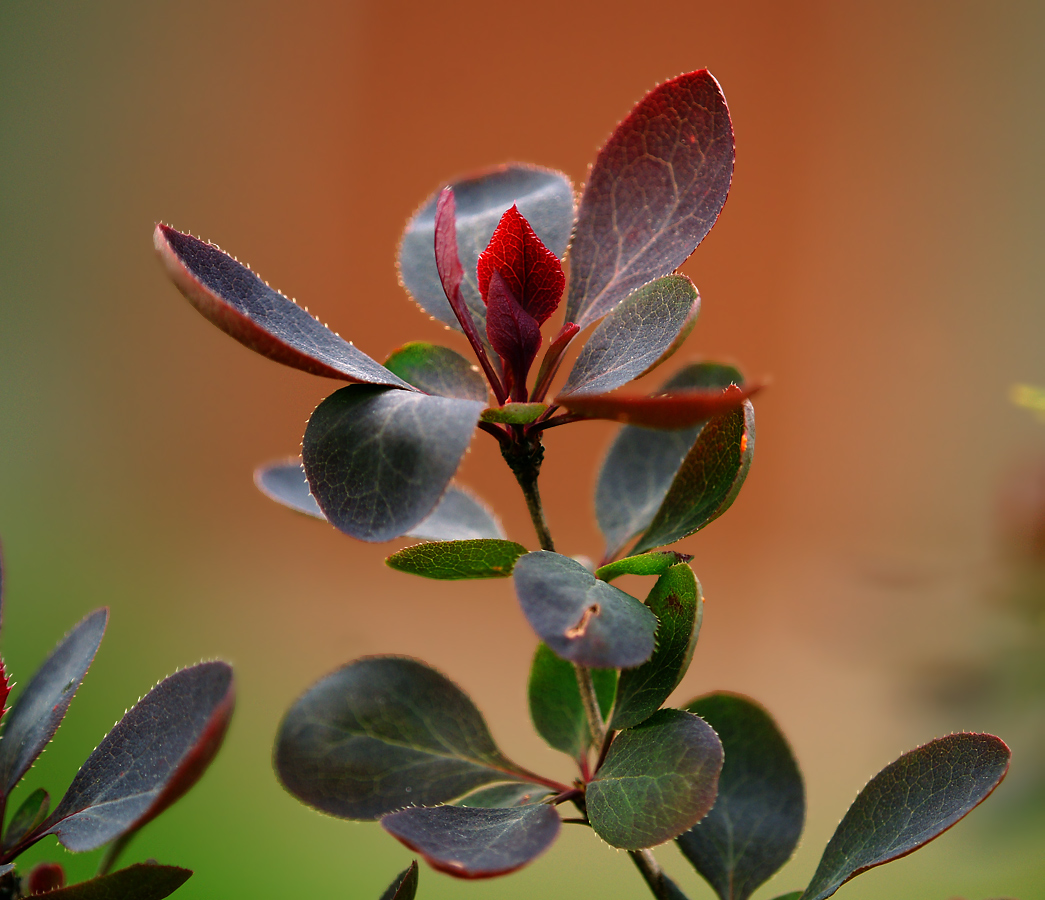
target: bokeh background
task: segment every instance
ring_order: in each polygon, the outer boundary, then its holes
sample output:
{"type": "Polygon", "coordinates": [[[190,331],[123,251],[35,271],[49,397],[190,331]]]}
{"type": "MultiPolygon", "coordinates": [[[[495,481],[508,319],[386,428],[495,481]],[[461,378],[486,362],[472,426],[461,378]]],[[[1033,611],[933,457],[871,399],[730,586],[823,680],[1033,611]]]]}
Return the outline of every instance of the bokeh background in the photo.
{"type": "MultiPolygon", "coordinates": [[[[378,359],[408,338],[464,343],[421,315],[397,285],[393,256],[402,225],[419,203],[450,176],[511,159],[559,167],[578,183],[614,124],[658,81],[707,65],[724,85],[739,145],[733,190],[718,225],[684,268],[703,291],[702,318],[680,357],[730,360],[773,384],[758,400],[758,454],[745,490],[729,514],[686,542],[709,600],[696,662],[677,699],[724,687],[759,697],[788,733],[806,773],[810,821],[795,860],[758,897],[804,886],[833,827],[866,779],[905,749],[953,729],[997,730],[1014,748],[1013,772],[990,802],[932,846],[843,887],[846,898],[1045,897],[1045,754],[1038,556],[1041,516],[1025,474],[1045,445],[1045,425],[1007,399],[1012,382],[1045,383],[1045,256],[1039,249],[1045,223],[1045,7],[1035,2],[716,3],[530,2],[84,2],[8,0],[0,5],[0,525],[8,576],[2,653],[22,684],[61,635],[94,606],[112,607],[110,634],[56,741],[26,781],[58,795],[110,724],[157,680],[182,665],[218,655],[236,664],[240,705],[223,753],[195,791],[137,837],[126,859],[157,858],[197,870],[179,897],[377,897],[411,855],[378,828],[321,817],[282,793],[270,770],[270,745],[283,709],[318,676],[363,653],[420,655],[450,675],[478,701],[502,747],[523,763],[566,777],[569,762],[541,745],[528,726],[524,688],[534,642],[506,583],[435,584],[392,573],[381,564],[390,547],[359,544],[266,502],[250,482],[255,464],[296,451],[309,412],[338,385],[264,361],[207,325],[165,279],[150,247],[157,219],[218,242],[378,359]]],[[[552,851],[512,879],[466,884],[423,871],[421,897],[644,897],[627,857],[570,827],[552,851]]],[[[598,554],[590,490],[612,427],[599,423],[550,432],[544,486],[551,524],[566,552],[598,554]]],[[[521,499],[489,438],[479,435],[461,477],[498,508],[513,538],[533,544],[521,499]]],[[[657,854],[695,899],[712,896],[670,845],[657,854]]],[[[98,862],[46,843],[33,852],[85,877],[98,862]]]]}

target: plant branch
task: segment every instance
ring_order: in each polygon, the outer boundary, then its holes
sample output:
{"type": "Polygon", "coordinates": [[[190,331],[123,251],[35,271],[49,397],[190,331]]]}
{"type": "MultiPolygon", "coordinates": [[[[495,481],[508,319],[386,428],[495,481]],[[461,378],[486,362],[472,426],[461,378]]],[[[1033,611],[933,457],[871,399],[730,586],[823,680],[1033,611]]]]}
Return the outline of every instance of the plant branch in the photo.
{"type": "Polygon", "coordinates": [[[544,449],[538,436],[522,437],[521,429],[517,429],[513,442],[501,444],[502,455],[514,474],[522,491],[542,550],[554,551],[554,543],[545,517],[538,487],[538,478],[544,454],[544,449]]]}
{"type": "Polygon", "coordinates": [[[629,855],[639,870],[654,896],[660,900],[685,900],[685,896],[674,883],[665,874],[649,849],[643,849],[636,851],[629,851],[629,855]]]}
{"type": "Polygon", "coordinates": [[[603,720],[592,678],[590,669],[574,662],[574,667],[582,702],[584,707],[592,737],[592,746],[598,748],[600,754],[606,738],[605,724],[603,720]]]}

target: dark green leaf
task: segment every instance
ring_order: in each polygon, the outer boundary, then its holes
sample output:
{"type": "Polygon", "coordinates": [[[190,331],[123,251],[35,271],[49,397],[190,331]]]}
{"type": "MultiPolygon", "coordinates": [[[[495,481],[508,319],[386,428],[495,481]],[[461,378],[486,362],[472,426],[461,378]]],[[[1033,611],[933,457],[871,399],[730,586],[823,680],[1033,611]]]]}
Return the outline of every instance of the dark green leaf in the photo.
{"type": "Polygon", "coordinates": [[[456,352],[448,348],[423,342],[410,342],[395,350],[384,364],[386,368],[412,385],[429,394],[486,403],[488,399],[486,382],[478,367],[456,352]]]}
{"type": "MultiPolygon", "coordinates": [[[[577,680],[577,674],[573,664],[556,655],[547,645],[542,642],[537,646],[531,669],[528,688],[530,715],[536,730],[550,746],[577,759],[583,755],[591,745],[591,735],[577,680]]],[[[607,717],[613,706],[617,677],[616,669],[590,669],[603,717],[607,717]]]]}
{"type": "Polygon", "coordinates": [[[363,541],[384,541],[405,534],[432,512],[453,476],[469,444],[483,404],[475,402],[352,384],[326,398],[311,415],[303,440],[303,461],[312,494],[329,521],[340,530],[363,541]]]}
{"type": "Polygon", "coordinates": [[[732,129],[724,97],[715,79],[705,69],[675,78],[651,91],[618,126],[598,155],[582,195],[570,256],[570,287],[566,319],[584,326],[611,311],[618,303],[642,285],[676,270],[711,229],[727,197],[732,174],[734,149],[732,129]]]}
{"type": "Polygon", "coordinates": [[[661,551],[657,550],[636,556],[631,556],[603,566],[595,571],[596,577],[608,582],[622,575],[630,574],[642,576],[659,576],[675,565],[682,563],[687,563],[693,559],[692,555],[671,551],[661,551]]]}
{"type": "Polygon", "coordinates": [[[501,407],[492,407],[484,410],[481,416],[481,421],[506,424],[530,424],[548,409],[548,405],[544,403],[523,403],[509,403],[501,407]]]}
{"type": "Polygon", "coordinates": [[[380,900],[414,900],[417,891],[419,879],[419,872],[417,861],[413,860],[409,867],[399,874],[382,896],[380,900]]]}
{"type": "Polygon", "coordinates": [[[67,635],[33,676],[8,713],[0,745],[0,794],[7,796],[44,749],[57,730],[100,645],[108,619],[108,609],[99,609],[87,616],[67,635]]]}
{"type": "Polygon", "coordinates": [[[691,324],[700,303],[699,294],[690,279],[682,275],[668,275],[638,289],[617,306],[595,330],[584,346],[559,396],[605,393],[631,381],[655,365],[674,343],[685,325],[691,324]]]}
{"type": "Polygon", "coordinates": [[[213,245],[160,224],[154,231],[154,245],[172,280],[193,306],[211,322],[247,347],[273,360],[317,375],[349,381],[411,389],[409,385],[321,323],[298,305],[270,287],[249,269],[213,245]]]}
{"type": "Polygon", "coordinates": [[[594,830],[612,846],[632,850],[655,846],[678,836],[704,817],[714,804],[723,757],[722,747],[713,729],[698,717],[679,710],[662,709],[638,726],[621,732],[615,737],[605,761],[586,789],[586,803],[589,819],[594,830]]]}
{"type": "Polygon", "coordinates": [[[615,706],[610,728],[616,730],[636,726],[656,712],[677,686],[689,668],[699,633],[703,612],[703,603],[699,586],[689,566],[683,563],[672,567],[659,578],[645,602],[659,621],[656,637],[657,647],[649,661],[638,667],[624,670],[619,679],[615,706]]]}
{"type": "Polygon", "coordinates": [[[723,900],[745,900],[792,856],[804,825],[805,803],[802,779],[788,743],[764,708],[742,696],[716,692],[688,703],[686,710],[702,717],[718,733],[725,755],[716,805],[702,821],[677,839],[680,850],[723,900]]]}
{"type": "Polygon", "coordinates": [[[822,900],[834,894],[841,885],[863,871],[906,855],[939,836],[984,800],[1003,779],[1009,767],[1010,751],[1003,741],[990,734],[959,733],[936,739],[901,756],[871,779],[846,813],[827,846],[802,900],[822,900]]]}
{"type": "Polygon", "coordinates": [[[517,559],[528,551],[524,546],[507,540],[478,539],[473,540],[423,543],[406,548],[387,558],[386,564],[396,570],[429,578],[451,580],[509,577],[517,559]]]}
{"type": "Polygon", "coordinates": [[[152,863],[141,863],[73,885],[47,892],[46,896],[58,900],[162,900],[172,894],[187,881],[192,874],[191,870],[152,863]]]}
{"type": "Polygon", "coordinates": [[[480,713],[469,698],[446,677],[416,660],[393,657],[372,657],[355,661],[319,681],[294,703],[281,724],[275,750],[275,767],[285,787],[303,802],[339,817],[362,820],[374,819],[410,804],[431,805],[450,801],[489,783],[531,780],[526,773],[500,753],[480,713]]]}
{"type": "Polygon", "coordinates": [[[46,818],[49,810],[50,800],[49,795],[44,789],[36,789],[21,804],[9,823],[3,842],[4,848],[10,848],[16,846],[22,838],[34,831],[46,818]]]}
{"type": "Polygon", "coordinates": [[[801,900],[804,891],[793,891],[773,899],[776,900],[801,900]]]}
{"type": "Polygon", "coordinates": [[[64,847],[75,852],[90,851],[144,825],[185,794],[202,775],[219,750],[232,716],[235,698],[232,668],[223,662],[206,662],[181,670],[162,681],[121,719],[83,764],[62,800],[45,824],[42,834],[55,834],[64,847]]]}
{"type": "MultiPolygon", "coordinates": [[[[606,538],[609,556],[616,555],[629,540],[648,526],[664,498],[682,462],[703,426],[698,425],[685,430],[663,431],[631,426],[622,427],[608,453],[600,472],[596,492],[596,513],[599,526],[606,538]]],[[[681,389],[724,387],[732,383],[743,384],[743,378],[735,368],[711,363],[701,363],[687,366],[661,386],[661,393],[681,389]]]]}
{"type": "Polygon", "coordinates": [[[727,510],[739,493],[751,464],[755,443],[754,410],[747,400],[741,408],[713,419],[704,426],[680,467],[650,525],[633,548],[633,553],[639,553],[680,540],[704,527],[727,510]]]}
{"type": "Polygon", "coordinates": [[[515,589],[525,616],[539,637],[559,656],[582,665],[600,668],[620,668],[638,665],[651,657],[654,648],[655,618],[646,607],[633,597],[595,577],[581,564],[556,552],[538,551],[521,557],[516,564],[514,574],[515,589]]]}
{"type": "MultiPolygon", "coordinates": [[[[573,224],[573,194],[571,182],[561,173],[533,166],[509,165],[452,184],[456,207],[456,231],[459,255],[465,276],[459,288],[481,335],[485,336],[486,309],[479,292],[476,273],[479,254],[485,249],[503,213],[515,204],[548,249],[561,258],[565,252],[573,224]]],[[[422,308],[444,324],[460,331],[460,325],[447,300],[437,271],[434,250],[435,213],[439,195],[436,191],[422,206],[407,225],[399,249],[399,266],[402,283],[422,308]]]]}
{"type": "Polygon", "coordinates": [[[454,805],[473,808],[505,808],[532,805],[552,795],[546,788],[524,783],[504,783],[481,788],[456,801],[454,805]]]}
{"type": "Polygon", "coordinates": [[[544,804],[504,809],[486,809],[449,806],[409,808],[383,817],[380,822],[385,829],[412,850],[421,854],[433,868],[460,878],[485,878],[508,874],[531,862],[551,846],[560,831],[560,819],[553,806],[544,804]]]}

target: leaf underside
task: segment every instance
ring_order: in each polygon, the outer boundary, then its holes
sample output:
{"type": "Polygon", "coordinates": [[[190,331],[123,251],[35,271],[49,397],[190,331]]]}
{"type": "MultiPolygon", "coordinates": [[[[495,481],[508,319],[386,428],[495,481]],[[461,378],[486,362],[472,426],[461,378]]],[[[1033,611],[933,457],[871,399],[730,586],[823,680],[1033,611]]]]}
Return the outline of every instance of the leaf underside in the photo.
{"type": "Polygon", "coordinates": [[[419,868],[415,859],[406,870],[400,873],[386,891],[382,895],[381,900],[414,900],[417,891],[419,880],[419,868]]]}
{"type": "Polygon", "coordinates": [[[508,403],[501,407],[492,407],[484,410],[481,416],[481,421],[506,424],[529,424],[533,422],[548,409],[548,405],[544,403],[520,403],[508,403]]]}
{"type": "Polygon", "coordinates": [[[386,559],[386,564],[396,570],[433,579],[453,580],[509,577],[518,558],[527,552],[524,546],[510,540],[475,540],[423,543],[403,549],[386,559]]]}
{"type": "Polygon", "coordinates": [[[172,894],[187,881],[192,874],[191,870],[152,863],[138,863],[106,875],[101,876],[70,886],[47,892],[45,896],[59,900],[162,900],[172,894]]]}
{"type": "Polygon", "coordinates": [[[614,393],[561,396],[556,398],[555,403],[578,415],[593,419],[602,419],[667,431],[688,428],[738,408],[745,400],[759,391],[761,386],[746,388],[732,386],[722,390],[685,390],[663,395],[641,396],[614,393]]]}
{"type": "Polygon", "coordinates": [[[458,353],[448,348],[423,342],[410,342],[395,350],[384,363],[387,369],[418,389],[432,395],[478,401],[485,404],[488,399],[486,381],[476,366],[458,353]]]}
{"type": "Polygon", "coordinates": [[[472,808],[505,808],[532,805],[552,795],[547,788],[525,783],[503,783],[481,788],[456,801],[454,805],[472,808]]]}

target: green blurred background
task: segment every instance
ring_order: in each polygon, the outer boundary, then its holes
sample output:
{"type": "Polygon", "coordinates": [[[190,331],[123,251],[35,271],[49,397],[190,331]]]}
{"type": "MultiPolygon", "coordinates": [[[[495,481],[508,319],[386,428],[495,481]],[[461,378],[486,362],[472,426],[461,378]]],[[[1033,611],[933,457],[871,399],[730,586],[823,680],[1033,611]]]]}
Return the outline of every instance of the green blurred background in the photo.
{"type": "MultiPolygon", "coordinates": [[[[2,653],[22,684],[57,639],[94,606],[112,607],[110,633],[59,735],[27,780],[57,795],[120,713],[173,668],[218,655],[236,664],[240,703],[225,749],[199,787],[134,841],[127,859],[153,857],[197,870],[179,897],[376,897],[411,855],[377,827],[325,819],[283,794],[270,771],[270,744],[283,709],[314,679],[359,654],[392,652],[425,657],[472,693],[510,756],[564,778],[569,764],[529,733],[524,686],[534,643],[506,584],[427,584],[385,569],[388,547],[359,544],[266,502],[250,483],[254,464],[296,451],[309,412],[336,385],[263,361],[206,324],[165,279],[150,247],[157,219],[219,243],[378,359],[408,338],[462,343],[420,314],[397,287],[393,256],[402,224],[427,194],[453,175],[513,158],[558,167],[578,182],[614,124],[658,81],[706,65],[720,79],[732,109],[739,153],[732,195],[716,228],[685,267],[703,293],[701,321],[679,358],[717,357],[774,380],[759,400],[758,460],[731,514],[686,542],[708,597],[702,642],[678,699],[720,687],[747,692],[768,705],[791,739],[808,778],[809,826],[795,861],[759,897],[804,886],[834,825],[866,779],[905,749],[953,729],[996,730],[1014,747],[1013,773],[988,804],[925,851],[856,879],[841,895],[856,898],[1045,897],[1044,688],[1030,664],[984,685],[1001,660],[1040,660],[1042,609],[1013,613],[1012,586],[1038,563],[1019,541],[1041,523],[1018,474],[1043,451],[1045,426],[1006,399],[1012,382],[1043,383],[1045,176],[1045,8],[1039,3],[625,3],[181,2],[0,2],[0,520],[8,577],[2,653]],[[999,519],[999,492],[1009,482],[1022,514],[999,519]]],[[[468,884],[423,871],[422,898],[643,897],[645,890],[627,859],[571,827],[553,850],[518,876],[468,884]]],[[[551,432],[544,484],[552,525],[566,553],[598,553],[590,507],[595,467],[613,429],[600,423],[551,432]]],[[[500,511],[512,537],[532,543],[522,502],[489,440],[478,438],[461,475],[500,511]]],[[[670,846],[657,854],[695,899],[712,896],[670,846]]],[[[33,852],[85,877],[98,862],[48,844],[33,852]]]]}

